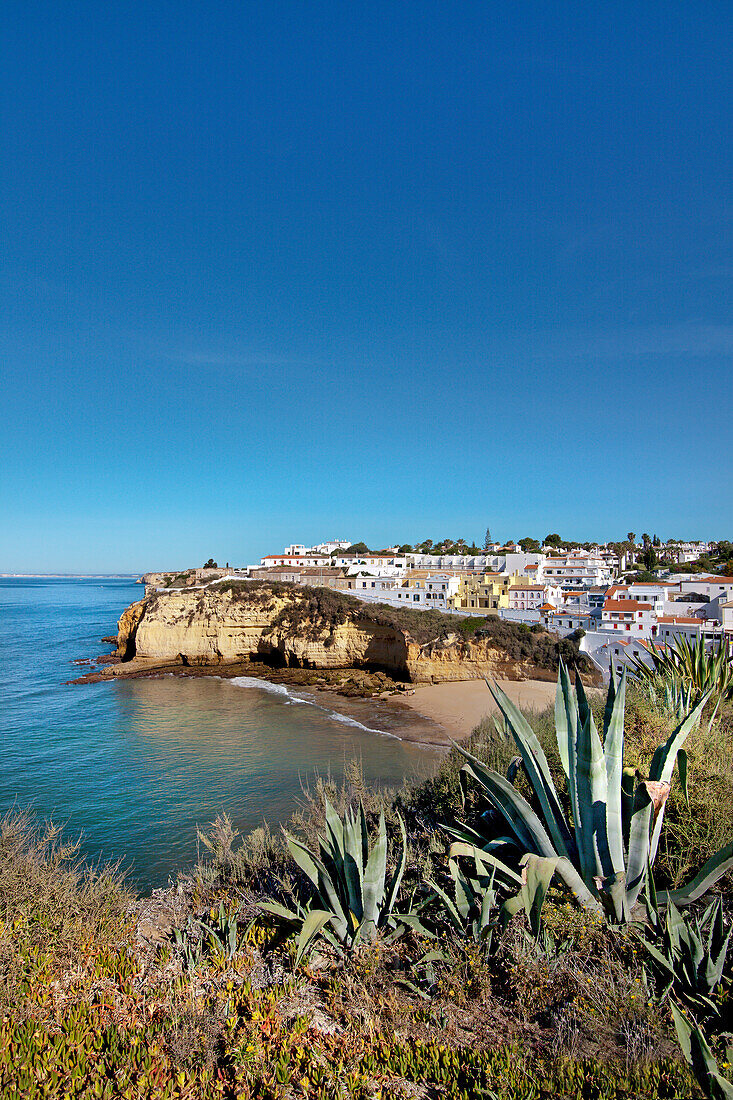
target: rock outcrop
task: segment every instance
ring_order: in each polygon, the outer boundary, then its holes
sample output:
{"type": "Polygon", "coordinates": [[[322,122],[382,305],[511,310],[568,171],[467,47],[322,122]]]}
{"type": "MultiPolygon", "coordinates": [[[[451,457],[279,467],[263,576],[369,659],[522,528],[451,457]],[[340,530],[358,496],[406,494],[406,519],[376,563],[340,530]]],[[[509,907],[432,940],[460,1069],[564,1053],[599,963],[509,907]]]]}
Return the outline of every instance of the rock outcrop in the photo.
{"type": "Polygon", "coordinates": [[[380,669],[393,677],[417,683],[472,679],[485,676],[509,679],[552,679],[555,674],[551,666],[543,667],[526,656],[510,656],[492,636],[465,638],[450,622],[429,641],[417,641],[397,616],[364,611],[363,604],[329,593],[324,608],[304,589],[286,586],[253,585],[153,593],[126,609],[119,622],[117,657],[121,663],[109,670],[110,675],[125,674],[125,665],[133,661],[135,670],[171,665],[212,666],[240,665],[253,662],[308,669],[380,669]]]}

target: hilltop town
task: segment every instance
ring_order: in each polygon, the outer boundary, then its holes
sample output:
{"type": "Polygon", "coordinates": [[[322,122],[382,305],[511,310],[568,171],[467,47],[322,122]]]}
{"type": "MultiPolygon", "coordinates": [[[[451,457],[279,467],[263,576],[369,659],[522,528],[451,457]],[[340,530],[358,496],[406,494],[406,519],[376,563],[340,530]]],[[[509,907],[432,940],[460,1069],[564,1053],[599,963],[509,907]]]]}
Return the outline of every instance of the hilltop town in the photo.
{"type": "Polygon", "coordinates": [[[649,641],[660,647],[684,638],[693,642],[702,637],[709,649],[723,645],[733,651],[733,545],[724,539],[718,543],[666,541],[644,534],[638,543],[632,531],[623,542],[604,544],[572,544],[551,533],[543,542],[529,538],[505,544],[491,542],[488,530],[482,549],[463,540],[397,545],[377,550],[343,539],[311,545],[290,544],[280,553],[265,554],[258,563],[241,568],[220,567],[211,559],[202,567],[178,573],[145,574],[146,593],[205,587],[243,579],[328,589],[352,595],[362,602],[420,611],[438,611],[448,615],[498,620],[542,628],[562,637],[580,637],[580,649],[605,676],[612,662],[618,670],[633,657],[646,658],[649,641]]]}

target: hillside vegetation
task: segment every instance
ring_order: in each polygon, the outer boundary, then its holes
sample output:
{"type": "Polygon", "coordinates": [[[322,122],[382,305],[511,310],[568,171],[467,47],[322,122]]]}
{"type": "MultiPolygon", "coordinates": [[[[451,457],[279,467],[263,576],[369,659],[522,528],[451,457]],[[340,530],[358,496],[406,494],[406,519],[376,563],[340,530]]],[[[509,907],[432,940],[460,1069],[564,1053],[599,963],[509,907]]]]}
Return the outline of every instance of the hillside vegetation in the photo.
{"type": "MultiPolygon", "coordinates": [[[[311,1098],[501,1100],[627,1100],[631,1097],[693,1099],[701,1094],[678,1049],[669,1002],[703,1020],[723,1075],[727,1069],[715,1023],[724,1019],[731,994],[730,954],[711,998],[698,1000],[681,975],[670,985],[650,964],[643,941],[658,935],[653,925],[620,924],[581,906],[559,879],[552,882],[542,905],[500,920],[506,890],[463,865],[465,896],[452,877],[446,822],[486,828],[487,818],[474,786],[461,783],[463,756],[454,751],[430,779],[397,791],[369,790],[354,765],[342,786],[316,779],[283,835],[262,828],[242,839],[222,816],[200,836],[205,859],[166,894],[137,900],[113,872],[91,870],[78,863],[75,849],[22,814],[10,814],[0,827],[0,1094],[18,1100],[34,1097],[273,1100],[311,1098]],[[292,912],[310,897],[308,849],[350,842],[337,823],[356,810],[351,839],[363,828],[370,851],[375,851],[384,814],[384,881],[403,870],[389,915],[373,932],[355,917],[343,940],[290,935],[290,926],[262,907],[273,899],[292,912]],[[475,909],[471,890],[497,896],[475,909]],[[441,890],[455,911],[438,902],[441,890]]],[[[716,725],[713,752],[705,721],[688,738],[688,798],[675,781],[655,873],[658,888],[689,880],[719,843],[733,839],[733,708],[727,703],[716,725]]],[[[633,688],[626,703],[626,760],[646,774],[654,747],[669,736],[672,720],[643,691],[633,688]]],[[[512,763],[515,747],[492,723],[476,729],[469,749],[484,766],[512,774],[517,792],[532,798],[528,775],[512,763]]],[[[566,809],[552,710],[531,718],[566,809]]],[[[730,874],[715,887],[730,901],[730,874]]],[[[378,859],[363,876],[372,882],[378,859]]]]}

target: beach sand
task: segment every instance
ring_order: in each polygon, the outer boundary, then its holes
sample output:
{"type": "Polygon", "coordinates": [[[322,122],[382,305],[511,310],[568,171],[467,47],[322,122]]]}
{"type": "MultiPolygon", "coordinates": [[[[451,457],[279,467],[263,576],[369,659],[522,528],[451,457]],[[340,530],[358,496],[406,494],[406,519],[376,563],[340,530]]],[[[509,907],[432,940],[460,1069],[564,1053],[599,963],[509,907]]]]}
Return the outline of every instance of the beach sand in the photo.
{"type": "MultiPolygon", "coordinates": [[[[466,738],[488,713],[496,713],[496,706],[484,680],[472,680],[448,682],[432,685],[417,685],[413,695],[404,697],[404,704],[443,727],[451,738],[457,739],[466,738]]],[[[556,683],[530,680],[522,681],[498,680],[498,684],[515,704],[525,711],[540,711],[555,703],[556,683]]]]}

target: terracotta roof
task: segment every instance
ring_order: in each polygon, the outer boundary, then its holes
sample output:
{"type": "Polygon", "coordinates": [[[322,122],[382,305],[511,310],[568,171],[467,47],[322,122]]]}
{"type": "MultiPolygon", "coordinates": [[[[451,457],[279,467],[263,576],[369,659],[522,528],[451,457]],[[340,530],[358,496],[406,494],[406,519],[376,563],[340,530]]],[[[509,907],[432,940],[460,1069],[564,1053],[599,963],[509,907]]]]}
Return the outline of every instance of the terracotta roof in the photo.
{"type": "Polygon", "coordinates": [[[633,612],[639,610],[652,610],[653,605],[633,600],[613,600],[606,599],[603,606],[603,610],[624,611],[633,612]]]}
{"type": "Polygon", "coordinates": [[[662,623],[677,624],[691,624],[699,626],[707,624],[707,620],[686,616],[677,616],[673,615],[665,616],[658,616],[658,622],[662,623]]]}

